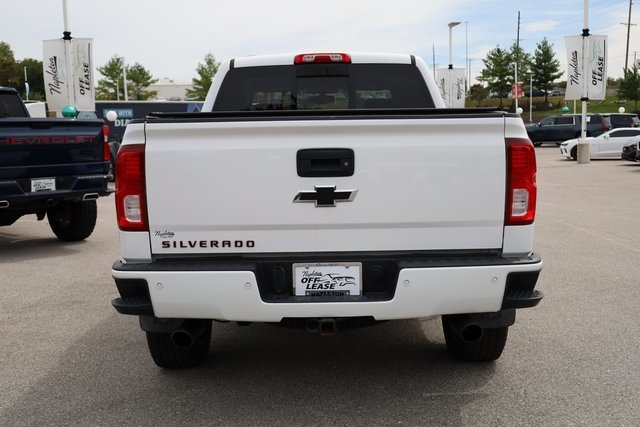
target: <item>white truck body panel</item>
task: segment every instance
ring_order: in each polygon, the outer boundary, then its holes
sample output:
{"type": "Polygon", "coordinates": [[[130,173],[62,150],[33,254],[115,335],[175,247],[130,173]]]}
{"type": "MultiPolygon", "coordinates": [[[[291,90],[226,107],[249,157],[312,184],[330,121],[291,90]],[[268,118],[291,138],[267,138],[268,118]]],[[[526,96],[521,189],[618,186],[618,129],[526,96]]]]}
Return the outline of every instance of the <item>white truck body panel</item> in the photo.
{"type": "Polygon", "coordinates": [[[504,139],[494,137],[503,133],[504,123],[497,120],[425,119],[421,120],[398,120],[290,121],[226,123],[147,124],[146,170],[151,179],[147,183],[151,245],[153,254],[277,252],[311,252],[385,250],[485,249],[502,247],[503,234],[505,174],[484,171],[505,171],[504,139]],[[300,178],[296,173],[296,152],[299,148],[353,148],[355,155],[355,174],[349,177],[300,178]],[[313,190],[314,185],[336,185],[338,189],[356,189],[354,201],[329,208],[316,208],[313,203],[293,203],[294,196],[301,190],[313,190]],[[175,242],[253,240],[255,247],[228,248],[161,246],[168,241],[167,231],[175,242]],[[451,138],[451,129],[455,129],[455,138],[451,138]]]}

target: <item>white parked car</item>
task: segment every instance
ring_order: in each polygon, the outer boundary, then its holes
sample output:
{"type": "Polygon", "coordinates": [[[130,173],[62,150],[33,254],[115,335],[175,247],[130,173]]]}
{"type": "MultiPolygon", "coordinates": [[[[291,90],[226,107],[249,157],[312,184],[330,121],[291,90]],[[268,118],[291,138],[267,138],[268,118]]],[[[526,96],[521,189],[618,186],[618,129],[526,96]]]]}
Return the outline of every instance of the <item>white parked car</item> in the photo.
{"type": "MultiPolygon", "coordinates": [[[[596,137],[588,137],[585,139],[589,142],[590,150],[590,158],[621,158],[623,147],[627,144],[633,142],[640,142],[640,128],[615,128],[596,137]]],[[[563,142],[560,146],[560,151],[563,156],[572,159],[577,159],[577,150],[580,137],[563,142]]]]}

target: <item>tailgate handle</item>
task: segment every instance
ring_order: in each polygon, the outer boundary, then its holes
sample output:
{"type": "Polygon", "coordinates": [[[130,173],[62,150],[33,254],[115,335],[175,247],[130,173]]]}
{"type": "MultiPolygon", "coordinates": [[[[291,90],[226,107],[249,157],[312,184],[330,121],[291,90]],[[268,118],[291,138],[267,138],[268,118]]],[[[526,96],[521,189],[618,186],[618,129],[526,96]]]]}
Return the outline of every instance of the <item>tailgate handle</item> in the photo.
{"type": "Polygon", "coordinates": [[[303,177],[329,177],[352,176],[354,173],[354,153],[352,149],[330,148],[322,148],[318,149],[305,149],[297,151],[297,168],[298,176],[303,177]]]}

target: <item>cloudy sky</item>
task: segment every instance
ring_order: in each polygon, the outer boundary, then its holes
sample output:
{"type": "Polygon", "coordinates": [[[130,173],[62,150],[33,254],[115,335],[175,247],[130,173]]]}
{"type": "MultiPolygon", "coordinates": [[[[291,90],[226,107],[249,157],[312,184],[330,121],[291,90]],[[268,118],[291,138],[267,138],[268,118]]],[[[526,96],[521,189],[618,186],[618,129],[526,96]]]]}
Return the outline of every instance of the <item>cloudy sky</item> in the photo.
{"type": "MultiPolygon", "coordinates": [[[[430,66],[446,67],[448,63],[448,22],[462,22],[452,30],[453,63],[456,68],[464,68],[468,58],[472,76],[478,75],[487,52],[497,46],[508,48],[516,41],[520,10],[520,44],[528,53],[533,53],[537,44],[545,37],[551,42],[564,69],[566,62],[564,35],[579,35],[583,27],[584,0],[391,0],[228,0],[223,2],[215,0],[67,0],[69,30],[73,37],[92,38],[94,42],[94,64],[101,67],[114,55],[125,56],[127,64],[140,63],[156,77],[188,82],[196,75],[195,68],[209,52],[219,60],[252,54],[319,51],[376,51],[412,53],[423,57],[430,66]]],[[[10,2],[3,12],[0,40],[9,43],[17,59],[30,58],[42,59],[42,40],[60,38],[64,29],[63,0],[23,0],[10,2]]],[[[609,77],[621,77],[625,59],[629,0],[589,0],[589,28],[592,34],[609,35],[609,77]]],[[[636,52],[640,60],[640,24],[640,4],[635,4],[631,16],[630,65],[636,52]]]]}

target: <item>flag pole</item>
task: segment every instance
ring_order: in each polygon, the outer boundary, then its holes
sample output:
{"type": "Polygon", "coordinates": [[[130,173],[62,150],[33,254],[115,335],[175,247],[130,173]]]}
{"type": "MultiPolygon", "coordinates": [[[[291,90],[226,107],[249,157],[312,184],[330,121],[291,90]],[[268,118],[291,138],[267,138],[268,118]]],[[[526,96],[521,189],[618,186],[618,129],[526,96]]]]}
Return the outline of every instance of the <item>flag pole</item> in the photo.
{"type": "Polygon", "coordinates": [[[62,0],[63,4],[63,12],[64,28],[63,37],[65,49],[65,55],[66,83],[68,88],[67,93],[67,105],[75,108],[75,103],[73,86],[74,82],[73,69],[71,62],[71,42],[72,38],[69,30],[67,8],[67,0],[62,0]]]}
{"type": "Polygon", "coordinates": [[[581,133],[580,140],[577,146],[577,160],[578,164],[590,164],[590,144],[586,141],[587,117],[588,85],[588,76],[590,69],[590,37],[588,25],[588,12],[589,2],[588,0],[584,0],[584,11],[582,39],[583,76],[582,83],[582,93],[581,102],[582,106],[581,117],[581,133]]]}

